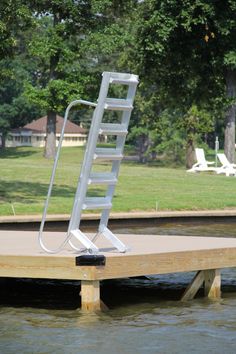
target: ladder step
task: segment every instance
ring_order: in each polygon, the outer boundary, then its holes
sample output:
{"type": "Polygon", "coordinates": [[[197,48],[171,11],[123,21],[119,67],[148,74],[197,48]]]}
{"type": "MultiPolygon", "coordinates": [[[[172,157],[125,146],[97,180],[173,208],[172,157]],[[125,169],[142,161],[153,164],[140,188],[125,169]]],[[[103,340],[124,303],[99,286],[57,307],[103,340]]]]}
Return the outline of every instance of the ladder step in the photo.
{"type": "Polygon", "coordinates": [[[113,185],[117,183],[117,178],[115,174],[113,173],[91,173],[89,178],[88,180],[88,184],[104,184],[113,185]]]}
{"type": "Polygon", "coordinates": [[[123,157],[123,155],[120,150],[116,149],[108,148],[96,148],[94,155],[94,159],[98,159],[113,160],[121,160],[123,157]]]}
{"type": "Polygon", "coordinates": [[[105,100],[105,104],[104,108],[108,110],[116,110],[129,111],[133,109],[133,106],[131,101],[126,99],[120,99],[108,98],[105,100]]]}
{"type": "Polygon", "coordinates": [[[119,84],[123,84],[128,85],[133,84],[137,85],[139,81],[138,80],[138,76],[133,74],[125,74],[115,73],[111,73],[110,82],[110,83],[119,84]]]}
{"type": "Polygon", "coordinates": [[[127,135],[128,131],[126,125],[122,124],[103,123],[102,123],[100,126],[100,128],[99,133],[105,135],[116,135],[123,136],[127,135]]]}
{"type": "Polygon", "coordinates": [[[102,197],[86,197],[82,207],[83,210],[90,209],[90,210],[95,209],[109,209],[113,206],[112,205],[110,198],[102,197]]]}

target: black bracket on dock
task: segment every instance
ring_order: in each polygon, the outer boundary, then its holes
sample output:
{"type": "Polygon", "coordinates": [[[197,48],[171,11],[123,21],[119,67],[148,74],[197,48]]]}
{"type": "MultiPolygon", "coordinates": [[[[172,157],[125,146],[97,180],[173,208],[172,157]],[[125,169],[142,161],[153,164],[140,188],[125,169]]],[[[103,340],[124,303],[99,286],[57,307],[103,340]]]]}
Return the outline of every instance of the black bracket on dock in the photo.
{"type": "Polygon", "coordinates": [[[106,257],[103,255],[80,255],[82,256],[77,256],[75,259],[76,266],[105,266],[106,261],[106,257]]]}

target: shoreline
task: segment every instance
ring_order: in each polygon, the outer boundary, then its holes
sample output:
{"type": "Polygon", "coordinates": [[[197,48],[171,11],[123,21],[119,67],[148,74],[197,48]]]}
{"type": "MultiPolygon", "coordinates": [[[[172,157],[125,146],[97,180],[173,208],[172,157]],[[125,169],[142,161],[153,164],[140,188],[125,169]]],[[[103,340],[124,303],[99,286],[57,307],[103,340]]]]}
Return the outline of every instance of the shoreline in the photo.
{"type": "MultiPolygon", "coordinates": [[[[113,220],[122,219],[140,219],[159,218],[198,217],[230,217],[228,216],[236,217],[236,209],[217,209],[215,210],[200,210],[192,211],[194,210],[178,211],[162,211],[152,212],[147,211],[127,212],[121,212],[111,213],[109,219],[113,220]]],[[[41,222],[42,215],[36,214],[34,215],[24,215],[0,216],[0,223],[13,222],[17,223],[26,222],[41,222]]],[[[68,214],[49,214],[46,221],[68,221],[71,215],[68,214]]],[[[89,213],[82,216],[82,220],[98,220],[101,214],[93,213],[89,213]]]]}
{"type": "MultiPolygon", "coordinates": [[[[215,222],[224,219],[229,219],[231,220],[236,219],[236,209],[225,209],[223,210],[208,210],[186,211],[170,211],[148,212],[136,211],[138,212],[128,212],[110,213],[109,224],[123,227],[124,225],[133,226],[131,225],[138,226],[143,224],[147,225],[154,224],[184,222],[184,223],[193,222],[200,222],[204,223],[215,222]]],[[[14,216],[0,216],[0,229],[19,229],[25,230],[38,228],[40,224],[42,216],[40,215],[16,215],[14,216]]],[[[66,228],[70,218],[70,214],[52,214],[47,217],[45,224],[51,229],[66,228]]],[[[91,213],[82,215],[81,226],[92,227],[98,223],[101,214],[93,214],[91,213]]]]}

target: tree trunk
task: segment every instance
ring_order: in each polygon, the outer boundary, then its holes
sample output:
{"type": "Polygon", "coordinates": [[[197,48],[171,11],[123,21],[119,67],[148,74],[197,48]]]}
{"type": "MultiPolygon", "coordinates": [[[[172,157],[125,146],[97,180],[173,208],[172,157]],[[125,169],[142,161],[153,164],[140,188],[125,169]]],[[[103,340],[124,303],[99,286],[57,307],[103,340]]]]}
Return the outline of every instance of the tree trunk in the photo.
{"type": "Polygon", "coordinates": [[[6,137],[3,133],[2,138],[2,148],[4,149],[6,146],[6,137]]]}
{"type": "Polygon", "coordinates": [[[194,148],[193,140],[187,140],[186,157],[186,166],[189,170],[191,168],[196,161],[195,149],[194,148]]]}
{"type": "MultiPolygon", "coordinates": [[[[224,150],[225,154],[230,162],[234,164],[235,156],[235,120],[236,106],[235,104],[231,104],[228,108],[226,113],[225,120],[225,135],[224,150]]],[[[234,71],[228,70],[227,74],[226,75],[226,83],[227,97],[232,99],[236,99],[236,72],[234,71]]]]}
{"type": "Polygon", "coordinates": [[[56,113],[52,111],[49,111],[47,115],[47,126],[46,139],[44,155],[47,158],[53,158],[55,157],[56,149],[56,113]]]}
{"type": "Polygon", "coordinates": [[[6,134],[2,133],[1,138],[0,139],[1,143],[0,147],[3,149],[5,149],[6,143],[6,134]]]}
{"type": "Polygon", "coordinates": [[[148,149],[149,145],[149,140],[148,135],[144,134],[141,134],[137,139],[138,150],[139,160],[140,163],[145,163],[147,162],[147,158],[146,153],[148,149]]]}
{"type": "MultiPolygon", "coordinates": [[[[54,158],[56,153],[56,112],[51,110],[49,110],[47,114],[47,122],[46,141],[44,155],[44,157],[49,158],[54,158]]],[[[56,69],[59,61],[60,55],[60,51],[56,52],[50,56],[49,77],[49,82],[57,79],[57,73],[56,69]]],[[[54,13],[53,24],[54,29],[58,24],[60,22],[59,15],[54,13]]],[[[53,95],[54,96],[53,92],[51,92],[51,95],[54,99],[53,95]]]]}

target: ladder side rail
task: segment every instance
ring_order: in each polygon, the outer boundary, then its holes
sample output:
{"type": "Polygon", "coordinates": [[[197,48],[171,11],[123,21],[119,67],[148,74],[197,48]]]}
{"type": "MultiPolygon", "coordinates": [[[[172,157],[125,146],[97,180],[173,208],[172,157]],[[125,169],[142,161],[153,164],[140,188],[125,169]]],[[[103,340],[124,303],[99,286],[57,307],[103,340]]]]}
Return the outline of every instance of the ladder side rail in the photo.
{"type": "MultiPolygon", "coordinates": [[[[99,231],[102,232],[103,228],[107,226],[111,210],[107,209],[102,211],[99,227],[99,231]]],[[[117,161],[113,161],[111,171],[115,176],[118,180],[118,177],[120,169],[121,161],[123,160],[119,160],[117,161]]],[[[106,193],[106,197],[112,200],[113,197],[115,192],[116,184],[112,185],[108,185],[106,193]]],[[[117,148],[122,151],[121,152],[123,155],[124,145],[126,138],[125,136],[118,136],[117,139],[117,148]]],[[[130,112],[124,112],[123,115],[127,120],[130,116],[130,112]]]]}
{"type": "MultiPolygon", "coordinates": [[[[104,209],[101,214],[101,217],[99,225],[99,232],[102,232],[107,225],[108,223],[109,218],[111,209],[104,209]]],[[[106,197],[112,200],[113,196],[114,196],[115,190],[116,185],[110,185],[107,187],[106,196],[106,197]]],[[[111,171],[118,177],[121,161],[114,161],[112,165],[112,167],[111,171]]]]}
{"type": "MultiPolygon", "coordinates": [[[[136,83],[132,85],[129,85],[129,86],[126,99],[128,100],[133,104],[134,99],[137,87],[136,83]]],[[[125,125],[128,131],[128,128],[132,111],[124,111],[122,115],[121,122],[121,124],[125,125]]],[[[120,149],[122,154],[123,154],[124,146],[126,138],[126,136],[117,136],[117,148],[120,149]]],[[[117,172],[119,173],[119,169],[117,172]]]]}
{"type": "MultiPolygon", "coordinates": [[[[102,211],[101,217],[99,225],[99,232],[102,232],[107,226],[111,210],[107,209],[102,211]]],[[[126,99],[128,99],[133,103],[136,91],[137,85],[135,84],[133,85],[129,85],[129,86],[126,99]]],[[[121,122],[121,124],[125,124],[128,130],[128,127],[132,111],[124,111],[122,115],[121,122]]],[[[117,136],[117,144],[116,142],[117,149],[121,150],[122,155],[123,154],[124,146],[126,138],[126,136],[117,136]]],[[[113,161],[112,166],[111,172],[118,178],[121,162],[121,160],[117,161],[113,161]]],[[[107,189],[106,195],[111,201],[113,197],[115,192],[116,185],[109,185],[107,189]]]]}
{"type": "Polygon", "coordinates": [[[91,172],[94,155],[94,153],[97,143],[101,121],[103,116],[105,100],[107,96],[109,85],[110,73],[104,73],[100,89],[97,105],[93,115],[91,126],[88,139],[86,146],[86,149],[82,165],[79,179],[73,205],[72,212],[68,228],[68,233],[69,235],[71,230],[79,229],[80,222],[81,218],[82,210],[83,203],[87,192],[88,186],[88,182],[89,176],[91,172]]]}
{"type": "Polygon", "coordinates": [[[43,235],[43,232],[47,214],[49,203],[55,178],[56,171],[60,155],[60,153],[64,137],[65,129],[70,109],[74,106],[82,103],[88,105],[95,105],[91,102],[89,102],[82,100],[75,100],[70,103],[67,108],[65,113],[64,120],[62,128],[58,145],[51,175],[49,185],[48,191],[45,202],[39,231],[38,240],[40,247],[46,251],[48,253],[56,253],[60,251],[65,245],[68,241],[67,237],[59,248],[55,250],[51,250],[47,248],[44,244],[42,239],[43,235]]]}
{"type": "MultiPolygon", "coordinates": [[[[107,209],[102,211],[101,218],[99,226],[99,230],[101,233],[105,226],[106,228],[107,226],[111,209],[107,209]]],[[[118,177],[120,169],[121,161],[123,160],[119,160],[117,161],[113,161],[111,171],[115,176],[118,180],[118,177]]],[[[115,192],[116,184],[112,185],[107,186],[106,197],[107,199],[108,197],[111,201],[113,197],[115,192]]],[[[121,152],[123,155],[124,145],[126,138],[125,136],[118,136],[117,139],[117,148],[122,151],[121,152]]],[[[130,113],[130,112],[124,112],[123,115],[127,120],[127,122],[131,114],[130,113]]]]}

